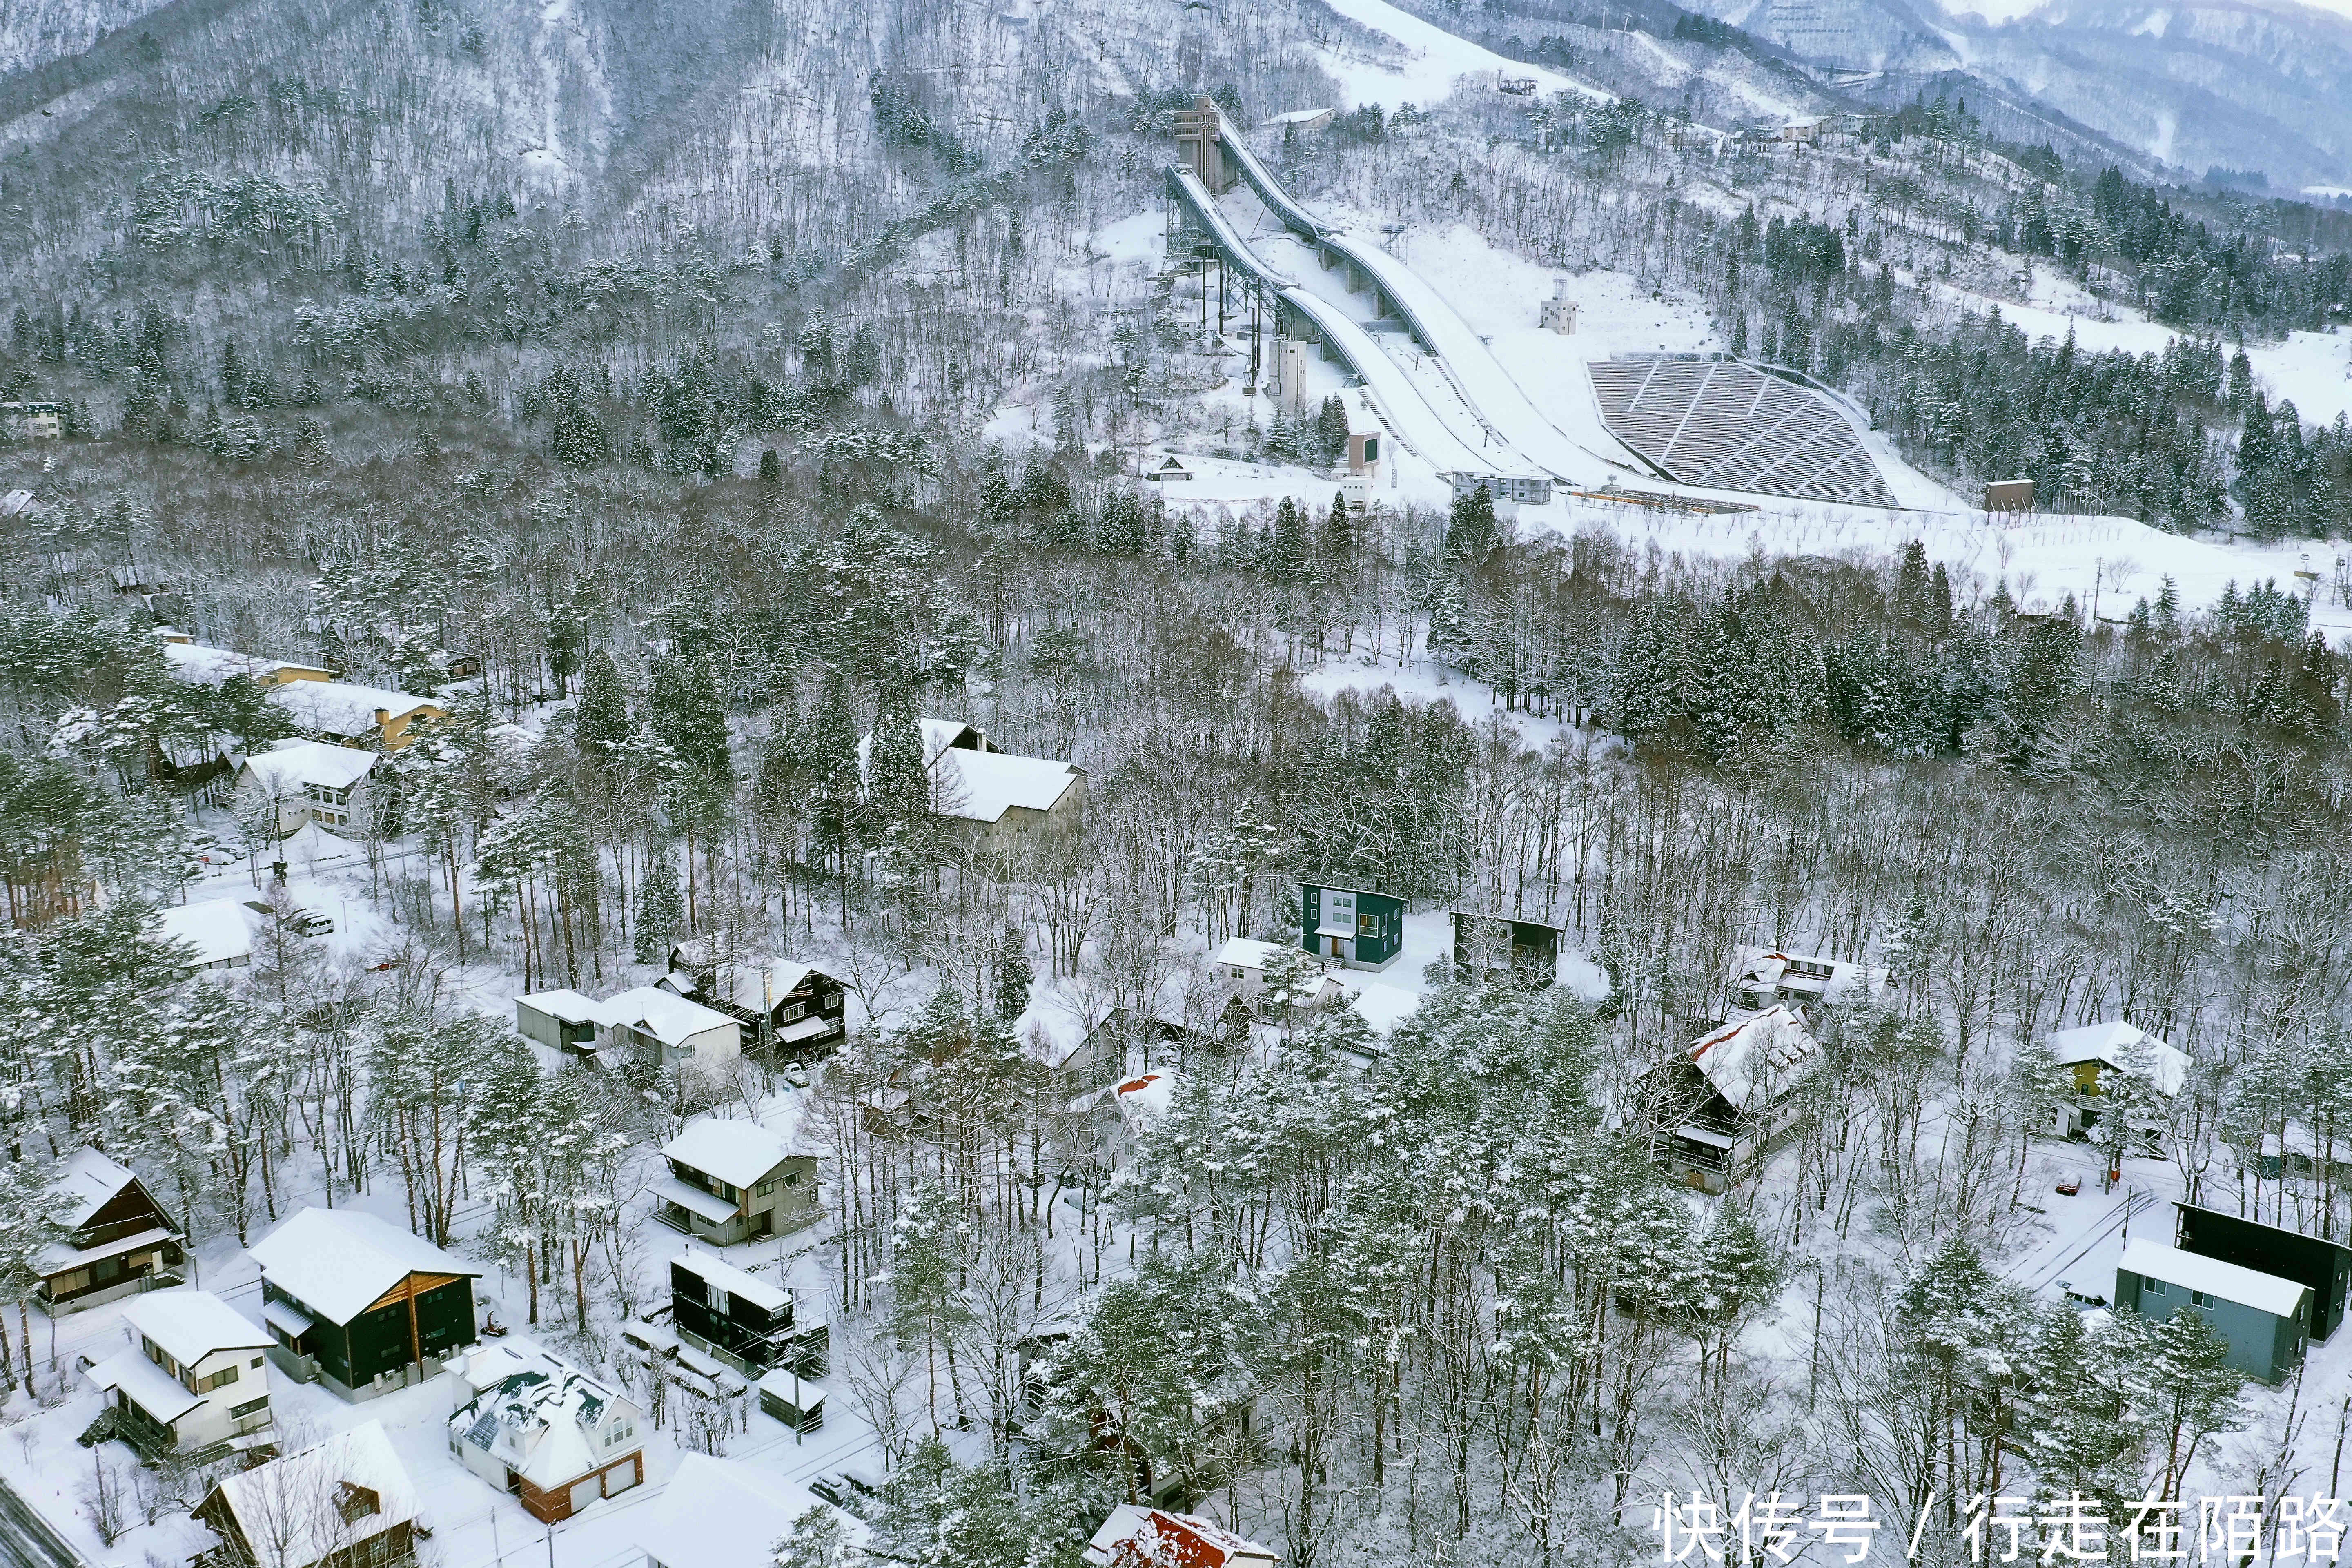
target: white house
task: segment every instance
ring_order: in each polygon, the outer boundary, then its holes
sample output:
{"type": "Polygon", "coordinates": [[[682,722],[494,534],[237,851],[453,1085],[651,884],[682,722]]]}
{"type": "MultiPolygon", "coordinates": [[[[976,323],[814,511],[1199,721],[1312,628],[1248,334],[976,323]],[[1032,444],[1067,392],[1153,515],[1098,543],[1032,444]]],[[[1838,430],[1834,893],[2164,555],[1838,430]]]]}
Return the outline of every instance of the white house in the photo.
{"type": "Polygon", "coordinates": [[[136,1342],[88,1368],[85,1375],[109,1396],[118,1426],[139,1446],[156,1451],[200,1452],[222,1446],[247,1447],[266,1439],[272,1425],[267,1353],[272,1336],[207,1290],[173,1289],[140,1295],[128,1303],[122,1315],[136,1342]]]}
{"type": "Polygon", "coordinates": [[[226,1560],[284,1568],[395,1568],[415,1561],[413,1536],[419,1510],[416,1490],[379,1420],[368,1422],[303,1450],[227,1478],[213,1489],[193,1511],[223,1540],[226,1560]]]}
{"type": "Polygon", "coordinates": [[[1817,1004],[1832,1005],[1867,1000],[1885,981],[1886,970],[1825,956],[1759,949],[1749,950],[1738,963],[1732,987],[1737,1005],[1758,1011],[1778,1005],[1805,1006],[1817,1004]]]}
{"type": "Polygon", "coordinates": [[[178,973],[183,975],[198,972],[249,966],[252,961],[252,934],[247,900],[227,897],[167,907],[156,913],[153,930],[162,940],[184,943],[191,954],[189,961],[178,973]]]}
{"type": "MultiPolygon", "coordinates": [[[[822,1504],[810,1491],[771,1468],[741,1461],[691,1454],[684,1458],[660,1497],[637,1511],[633,1535],[647,1568],[772,1568],[777,1559],[776,1543],[791,1535],[797,1521],[822,1504]]],[[[853,1542],[863,1535],[863,1526],[856,1520],[845,1520],[853,1542]]]]}
{"type": "Polygon", "coordinates": [[[478,1350],[458,1365],[457,1377],[471,1394],[462,1397],[446,1424],[450,1451],[467,1469],[501,1490],[514,1494],[532,1517],[551,1524],[571,1517],[598,1500],[630,1490],[645,1480],[642,1436],[646,1414],[633,1400],[539,1346],[520,1342],[478,1350]]]}
{"type": "Polygon", "coordinates": [[[721,1246],[791,1232],[818,1218],[817,1160],[795,1146],[792,1129],[769,1127],[747,1121],[704,1117],[691,1122],[661,1150],[670,1173],[654,1183],[655,1218],[697,1239],[721,1246]]]}
{"type": "Polygon", "coordinates": [[[247,797],[277,802],[278,835],[291,834],[311,820],[328,827],[343,827],[366,818],[368,776],[381,758],[373,751],[300,740],[279,741],[271,750],[246,757],[235,773],[235,788],[247,797]]]}
{"type": "Polygon", "coordinates": [[[648,984],[614,995],[601,1004],[604,1044],[668,1064],[691,1058],[707,1062],[725,1062],[741,1055],[741,1026],[736,1017],[688,1000],[657,984],[648,984]]]}
{"type": "MultiPolygon", "coordinates": [[[[1270,1006],[1266,994],[1265,973],[1267,962],[1276,954],[1297,954],[1301,951],[1292,945],[1236,937],[1226,942],[1211,960],[1219,975],[1232,985],[1253,1015],[1264,1015],[1270,1006]]],[[[1340,1000],[1346,992],[1339,981],[1327,973],[1309,982],[1307,997],[1294,1004],[1294,1012],[1311,1013],[1340,1000]]]]}

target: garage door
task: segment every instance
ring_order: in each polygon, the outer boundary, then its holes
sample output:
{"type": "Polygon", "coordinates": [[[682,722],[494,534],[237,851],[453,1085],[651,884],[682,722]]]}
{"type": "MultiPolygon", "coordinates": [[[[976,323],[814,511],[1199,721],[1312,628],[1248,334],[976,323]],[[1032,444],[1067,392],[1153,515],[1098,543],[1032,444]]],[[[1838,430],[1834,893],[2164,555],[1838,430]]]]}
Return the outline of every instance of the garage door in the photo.
{"type": "Polygon", "coordinates": [[[635,1486],[639,1480],[637,1462],[633,1459],[628,1462],[614,1466],[604,1472],[604,1495],[608,1497],[617,1495],[635,1486]]]}
{"type": "Polygon", "coordinates": [[[601,1498],[599,1477],[591,1476],[574,1484],[571,1490],[571,1510],[575,1514],[585,1509],[601,1498]]]}

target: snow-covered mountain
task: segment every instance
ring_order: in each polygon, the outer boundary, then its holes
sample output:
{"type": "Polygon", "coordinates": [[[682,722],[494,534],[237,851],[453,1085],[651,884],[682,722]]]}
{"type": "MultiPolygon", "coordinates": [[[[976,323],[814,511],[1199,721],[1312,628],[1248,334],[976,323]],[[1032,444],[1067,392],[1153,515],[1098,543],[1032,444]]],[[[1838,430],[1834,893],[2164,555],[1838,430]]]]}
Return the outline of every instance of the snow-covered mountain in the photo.
{"type": "Polygon", "coordinates": [[[1905,0],[1701,0],[1713,14],[1820,64],[1884,74],[1877,86],[1895,90],[1955,71],[1980,79],[1989,90],[2041,104],[2152,157],[2200,175],[2212,167],[2262,173],[2274,190],[2352,184],[2352,20],[2277,0],[2056,0],[2011,21],[1995,22],[1905,0]]]}
{"type": "Polygon", "coordinates": [[[15,0],[0,8],[0,77],[79,54],[107,34],[124,27],[154,10],[166,0],[15,0]]]}

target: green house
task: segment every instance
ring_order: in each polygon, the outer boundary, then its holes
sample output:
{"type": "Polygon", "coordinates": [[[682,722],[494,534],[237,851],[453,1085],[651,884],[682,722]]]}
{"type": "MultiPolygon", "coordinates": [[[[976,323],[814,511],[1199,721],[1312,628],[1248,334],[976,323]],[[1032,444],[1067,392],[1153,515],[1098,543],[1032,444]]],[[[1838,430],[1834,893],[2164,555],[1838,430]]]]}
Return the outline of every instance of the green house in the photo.
{"type": "Polygon", "coordinates": [[[1299,904],[1302,948],[1307,952],[1354,969],[1379,970],[1394,961],[1402,951],[1406,904],[1403,899],[1366,889],[1302,882],[1299,904]]]}
{"type": "Polygon", "coordinates": [[[2303,1357],[2309,1325],[2312,1291],[2304,1284],[2141,1238],[2127,1241],[2117,1268],[2115,1308],[2160,1321],[2184,1310],[2196,1311],[2229,1342],[2228,1363],[2261,1382],[2275,1385],[2292,1373],[2303,1357]]]}
{"type": "Polygon", "coordinates": [[[361,1401],[433,1377],[455,1352],[478,1342],[472,1283],[481,1272],[421,1237],[360,1210],[313,1208],[301,1210],[248,1250],[263,1268],[263,1319],[275,1340],[274,1358],[291,1377],[322,1381],[346,1400],[361,1401]]]}

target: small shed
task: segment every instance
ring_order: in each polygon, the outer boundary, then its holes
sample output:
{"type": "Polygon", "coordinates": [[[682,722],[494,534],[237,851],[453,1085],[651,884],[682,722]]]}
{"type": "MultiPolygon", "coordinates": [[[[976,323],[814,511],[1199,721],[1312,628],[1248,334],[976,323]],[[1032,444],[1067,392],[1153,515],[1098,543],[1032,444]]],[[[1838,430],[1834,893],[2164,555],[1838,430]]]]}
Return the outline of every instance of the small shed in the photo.
{"type": "Polygon", "coordinates": [[[516,997],[517,1030],[525,1037],[551,1049],[584,1056],[594,1052],[597,1028],[604,1017],[602,1005],[574,989],[554,989],[516,997]]]}
{"type": "Polygon", "coordinates": [[[2257,1380],[2274,1386],[2290,1375],[2302,1359],[2310,1321],[2312,1291],[2304,1284],[2136,1237],[2127,1242],[2118,1265],[2115,1295],[2116,1309],[2159,1321],[2183,1310],[2197,1310],[2229,1343],[2228,1363],[2257,1380]]]}
{"type": "Polygon", "coordinates": [[[1369,889],[1301,882],[1299,908],[1301,946],[1307,952],[1335,960],[1347,968],[1379,970],[1394,962],[1402,951],[1404,899],[1369,889]]]}
{"type": "Polygon", "coordinates": [[[1155,482],[1188,482],[1194,478],[1193,473],[1175,455],[1165,456],[1157,467],[1147,470],[1142,476],[1145,480],[1155,482]]]}
{"type": "Polygon", "coordinates": [[[1539,304],[1539,327],[1559,335],[1572,335],[1576,330],[1577,303],[1570,295],[1568,279],[1563,276],[1555,279],[1554,294],[1539,304]]]}
{"type": "Polygon", "coordinates": [[[789,1367],[780,1367],[761,1378],[757,1384],[761,1410],[800,1435],[817,1430],[823,1426],[826,1391],[822,1384],[802,1378],[796,1371],[789,1367]]]}
{"type": "Polygon", "coordinates": [[[1983,510],[1990,513],[2030,512],[2034,510],[2035,486],[2032,479],[2020,478],[2007,480],[1989,481],[1984,486],[1983,510]]]}

